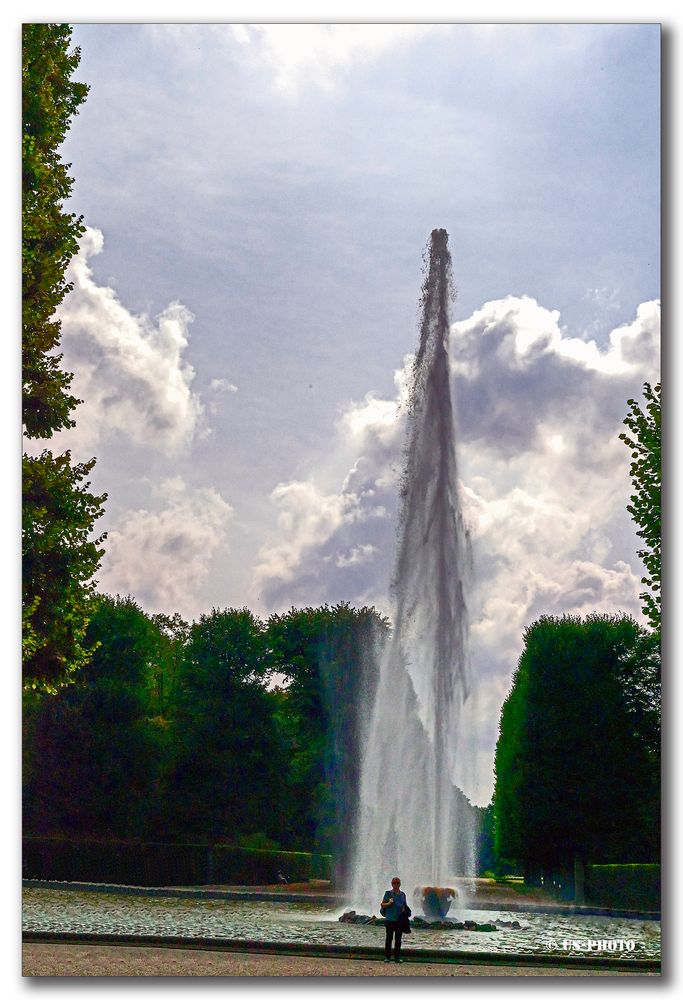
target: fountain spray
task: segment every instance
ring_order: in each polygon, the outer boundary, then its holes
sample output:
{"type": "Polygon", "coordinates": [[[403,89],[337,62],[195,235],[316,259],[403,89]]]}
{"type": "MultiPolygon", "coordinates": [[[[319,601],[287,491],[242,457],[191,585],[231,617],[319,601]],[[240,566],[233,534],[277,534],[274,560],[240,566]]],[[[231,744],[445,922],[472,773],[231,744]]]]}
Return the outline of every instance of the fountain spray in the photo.
{"type": "MultiPolygon", "coordinates": [[[[446,230],[436,228],[431,235],[421,305],[420,343],[413,365],[400,500],[398,540],[392,585],[393,631],[382,658],[374,708],[363,759],[359,826],[357,832],[352,897],[375,907],[392,874],[400,874],[405,889],[445,886],[453,874],[455,847],[473,835],[466,827],[453,782],[462,706],[468,694],[466,580],[470,560],[469,543],[459,506],[455,438],[448,355],[449,303],[452,294],[451,263],[446,230]]],[[[472,858],[472,844],[465,853],[472,858]]]]}

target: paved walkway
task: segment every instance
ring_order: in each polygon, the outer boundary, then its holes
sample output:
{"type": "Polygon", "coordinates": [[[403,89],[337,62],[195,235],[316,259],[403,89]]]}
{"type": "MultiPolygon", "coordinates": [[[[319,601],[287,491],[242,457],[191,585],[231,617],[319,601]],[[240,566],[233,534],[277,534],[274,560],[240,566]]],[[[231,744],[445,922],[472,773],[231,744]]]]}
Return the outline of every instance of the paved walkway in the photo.
{"type": "Polygon", "coordinates": [[[334,956],[314,957],[210,951],[191,949],[80,944],[28,943],[23,945],[22,973],[27,977],[103,977],[108,976],[197,977],[216,976],[239,977],[356,977],[379,976],[401,977],[520,976],[627,976],[658,975],[654,973],[603,971],[515,966],[457,965],[436,962],[422,963],[407,961],[399,965],[376,960],[340,958],[334,956]]]}

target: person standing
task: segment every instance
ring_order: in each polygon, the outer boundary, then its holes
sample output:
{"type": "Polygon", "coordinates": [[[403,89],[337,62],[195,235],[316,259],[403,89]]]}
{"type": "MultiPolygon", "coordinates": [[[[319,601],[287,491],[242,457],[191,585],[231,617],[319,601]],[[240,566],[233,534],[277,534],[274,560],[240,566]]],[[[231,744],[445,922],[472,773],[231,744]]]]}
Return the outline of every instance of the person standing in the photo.
{"type": "Polygon", "coordinates": [[[393,877],[391,883],[392,889],[385,891],[380,907],[386,919],[385,962],[391,962],[392,946],[392,939],[394,944],[394,962],[401,962],[400,954],[401,950],[402,932],[401,916],[408,903],[405,894],[400,888],[401,882],[399,877],[393,877]]]}

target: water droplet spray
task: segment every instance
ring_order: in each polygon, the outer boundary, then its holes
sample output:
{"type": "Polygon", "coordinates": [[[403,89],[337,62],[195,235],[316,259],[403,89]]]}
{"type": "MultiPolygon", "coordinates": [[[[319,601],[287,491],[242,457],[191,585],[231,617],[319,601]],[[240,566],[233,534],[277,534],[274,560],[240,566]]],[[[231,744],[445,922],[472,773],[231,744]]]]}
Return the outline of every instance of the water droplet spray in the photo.
{"type": "Polygon", "coordinates": [[[462,708],[468,692],[466,583],[470,565],[469,542],[459,504],[455,435],[448,350],[450,301],[452,296],[451,261],[446,230],[436,229],[431,233],[421,305],[420,343],[414,362],[409,397],[396,556],[392,584],[393,630],[382,659],[374,707],[363,757],[360,806],[353,871],[352,901],[375,909],[393,874],[399,874],[407,894],[416,886],[445,886],[453,875],[455,846],[463,857],[463,840],[470,839],[464,854],[473,859],[472,831],[453,786],[462,708]]]}

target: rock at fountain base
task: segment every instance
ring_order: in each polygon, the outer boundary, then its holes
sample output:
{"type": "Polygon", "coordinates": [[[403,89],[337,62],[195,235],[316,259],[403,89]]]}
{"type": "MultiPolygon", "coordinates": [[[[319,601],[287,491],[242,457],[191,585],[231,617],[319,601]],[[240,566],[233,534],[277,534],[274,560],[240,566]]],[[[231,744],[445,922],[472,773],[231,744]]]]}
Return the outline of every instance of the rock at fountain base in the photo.
{"type": "Polygon", "coordinates": [[[375,915],[359,914],[354,909],[343,913],[338,918],[339,922],[358,924],[362,924],[381,925],[385,924],[385,920],[382,918],[375,915]]]}

